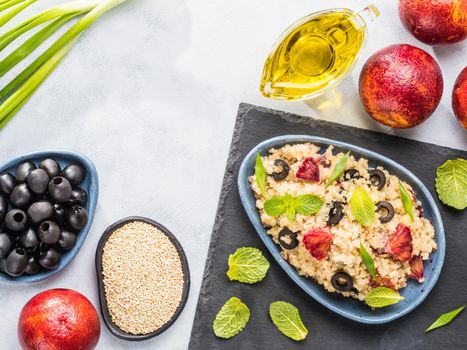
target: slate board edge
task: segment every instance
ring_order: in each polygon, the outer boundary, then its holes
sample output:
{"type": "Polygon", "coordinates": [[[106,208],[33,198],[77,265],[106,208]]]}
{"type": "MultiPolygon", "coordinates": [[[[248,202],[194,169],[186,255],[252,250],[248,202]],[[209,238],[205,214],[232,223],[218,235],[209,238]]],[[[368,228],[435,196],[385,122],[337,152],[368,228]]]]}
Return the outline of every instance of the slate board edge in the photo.
{"type": "Polygon", "coordinates": [[[210,299],[207,295],[210,289],[211,281],[211,277],[209,274],[212,262],[212,257],[216,249],[217,245],[216,243],[220,235],[219,233],[224,221],[222,208],[224,207],[225,198],[232,189],[236,190],[236,185],[234,177],[234,167],[239,156],[238,148],[236,146],[239,141],[243,128],[245,119],[242,116],[246,115],[247,111],[245,113],[243,106],[249,106],[242,103],[239,107],[237,118],[235,125],[231,143],[224,177],[219,200],[211,238],[201,287],[196,309],[196,312],[191,334],[191,339],[189,345],[189,349],[193,345],[199,343],[199,337],[201,334],[197,328],[201,325],[199,308],[206,303],[210,299]]]}
{"type": "MultiPolygon", "coordinates": [[[[244,127],[245,120],[250,110],[254,109],[261,112],[275,115],[289,122],[307,124],[315,124],[337,128],[341,128],[353,133],[363,129],[347,125],[325,121],[306,116],[302,116],[295,114],[254,105],[242,102],[240,103],[235,124],[224,177],[214,223],[201,287],[196,309],[189,345],[189,349],[200,343],[201,332],[198,331],[201,326],[201,307],[209,301],[208,295],[212,281],[210,274],[210,267],[213,262],[212,257],[216,249],[222,226],[224,221],[223,214],[223,210],[225,199],[232,189],[232,185],[235,181],[234,177],[235,169],[234,167],[240,155],[237,146],[244,127]]],[[[415,141],[426,148],[428,152],[431,148],[436,147],[438,152],[442,149],[446,155],[451,155],[452,151],[456,151],[460,153],[465,151],[421,141],[408,139],[404,137],[394,135],[390,135],[373,130],[366,130],[375,134],[379,134],[402,141],[408,140],[415,141]]],[[[235,191],[237,186],[234,186],[235,191]]]]}
{"type": "Polygon", "coordinates": [[[418,140],[396,135],[388,134],[377,130],[365,129],[339,123],[316,119],[309,116],[303,116],[287,112],[254,105],[247,103],[240,103],[237,119],[242,119],[250,110],[254,109],[261,112],[276,115],[287,121],[294,123],[298,123],[310,125],[322,125],[327,127],[331,126],[335,128],[345,129],[346,130],[353,133],[363,130],[368,131],[376,135],[377,134],[402,141],[415,141],[428,149],[432,148],[436,148],[439,153],[440,148],[445,151],[445,155],[449,154],[453,151],[465,152],[465,150],[458,149],[418,140]]]}

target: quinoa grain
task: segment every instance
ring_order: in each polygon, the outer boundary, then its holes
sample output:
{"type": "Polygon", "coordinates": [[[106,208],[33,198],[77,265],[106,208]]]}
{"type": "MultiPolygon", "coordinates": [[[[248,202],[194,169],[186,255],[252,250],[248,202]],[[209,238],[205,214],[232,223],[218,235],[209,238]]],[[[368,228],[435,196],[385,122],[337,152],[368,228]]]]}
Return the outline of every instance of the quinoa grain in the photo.
{"type": "Polygon", "coordinates": [[[141,335],[151,333],[161,328],[172,318],[181,302],[184,285],[184,275],[181,260],[176,248],[165,234],[152,225],[141,221],[134,221],[124,225],[113,232],[105,243],[102,256],[102,270],[105,295],[108,310],[113,322],[122,330],[130,334],[141,335]]]}

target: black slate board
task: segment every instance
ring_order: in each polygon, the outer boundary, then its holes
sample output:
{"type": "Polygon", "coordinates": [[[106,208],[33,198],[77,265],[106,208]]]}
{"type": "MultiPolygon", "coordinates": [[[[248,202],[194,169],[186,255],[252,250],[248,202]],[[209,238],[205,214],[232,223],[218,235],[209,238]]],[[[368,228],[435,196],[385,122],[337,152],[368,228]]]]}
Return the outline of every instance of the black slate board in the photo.
{"type": "Polygon", "coordinates": [[[236,350],[263,349],[315,349],[335,350],[351,349],[392,350],[415,349],[434,350],[467,349],[467,311],[462,314],[448,327],[424,335],[424,330],[442,313],[467,303],[467,211],[460,212],[438,203],[444,221],[447,240],[446,260],[440,279],[424,303],[407,316],[386,325],[363,325],[340,317],[315,301],[293,283],[274,261],[260,240],[242,208],[236,184],[239,166],[250,149],[263,140],[283,134],[310,134],[347,142],[373,150],[395,160],[415,173],[424,183],[435,198],[434,175],[437,167],[447,160],[459,157],[467,158],[467,152],[351,127],[261,108],[241,103],[239,110],[213,232],[189,347],[193,350],[205,350],[228,349],[236,350]],[[229,281],[226,275],[228,256],[241,246],[251,246],[260,248],[271,263],[271,267],[265,279],[257,284],[249,285],[229,281]],[[232,296],[236,296],[249,306],[251,314],[250,320],[243,332],[228,341],[216,338],[212,330],[212,323],[219,308],[232,296]],[[292,303],[299,308],[303,321],[309,330],[309,335],[305,341],[298,343],[283,336],[270,320],[268,312],[270,303],[277,300],[284,300],[292,303]]]}

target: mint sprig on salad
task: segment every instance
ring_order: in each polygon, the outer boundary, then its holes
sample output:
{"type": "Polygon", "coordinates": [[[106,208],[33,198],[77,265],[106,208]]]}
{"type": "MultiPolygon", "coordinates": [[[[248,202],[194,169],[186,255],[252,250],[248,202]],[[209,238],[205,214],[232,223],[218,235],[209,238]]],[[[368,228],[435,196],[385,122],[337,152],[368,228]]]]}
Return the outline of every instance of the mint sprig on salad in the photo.
{"type": "Polygon", "coordinates": [[[277,217],[285,213],[288,219],[291,221],[295,220],[296,214],[305,215],[310,215],[319,211],[324,203],[320,197],[309,194],[302,195],[294,197],[287,193],[285,195],[273,197],[264,203],[264,209],[267,215],[274,217],[277,217]]]}

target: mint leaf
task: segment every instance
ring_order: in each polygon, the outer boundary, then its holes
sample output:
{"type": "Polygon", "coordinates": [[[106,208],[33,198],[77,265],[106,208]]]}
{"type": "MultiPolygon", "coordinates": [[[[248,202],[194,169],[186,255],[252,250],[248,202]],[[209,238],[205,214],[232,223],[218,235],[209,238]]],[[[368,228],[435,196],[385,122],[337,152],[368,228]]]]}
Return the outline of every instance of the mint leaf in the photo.
{"type": "Polygon", "coordinates": [[[376,270],[374,265],[374,261],[372,257],[365,248],[363,244],[361,242],[360,245],[360,253],[363,262],[370,274],[373,280],[376,280],[377,276],[376,275],[376,270]]]}
{"type": "Polygon", "coordinates": [[[439,198],[443,203],[459,210],[464,210],[467,206],[467,160],[463,159],[456,159],[454,160],[449,160],[442,165],[437,169],[436,184],[436,188],[439,198]]]}
{"type": "Polygon", "coordinates": [[[371,290],[367,295],[365,299],[366,304],[373,308],[379,308],[384,307],[395,304],[399,302],[405,298],[398,293],[398,292],[386,287],[378,287],[371,290]]]}
{"type": "Polygon", "coordinates": [[[255,176],[257,183],[262,195],[266,197],[266,172],[261,157],[259,153],[257,153],[255,167],[255,176]]]}
{"type": "Polygon", "coordinates": [[[264,203],[264,209],[266,213],[270,216],[275,217],[279,216],[285,213],[290,222],[296,219],[296,213],[303,215],[310,215],[316,213],[323,206],[323,201],[319,197],[309,194],[303,195],[296,197],[292,197],[288,192],[286,194],[280,197],[276,196],[268,200],[264,203]]]}
{"type": "Polygon", "coordinates": [[[295,198],[294,203],[295,210],[298,214],[305,215],[310,215],[315,213],[319,211],[323,204],[323,200],[317,196],[309,194],[305,194],[295,198]]]}
{"type": "Polygon", "coordinates": [[[295,220],[296,216],[296,212],[294,206],[291,205],[287,207],[286,212],[287,217],[289,221],[291,221],[295,220]]]}
{"type": "Polygon", "coordinates": [[[244,247],[236,250],[234,254],[230,255],[228,260],[229,270],[227,271],[227,275],[231,281],[236,280],[240,282],[252,284],[261,281],[265,277],[270,265],[266,258],[262,254],[260,250],[256,248],[244,247]]]}
{"type": "Polygon", "coordinates": [[[287,193],[283,195],[283,198],[282,196],[284,202],[287,207],[288,207],[292,206],[293,202],[293,197],[288,193],[287,193]]]}
{"type": "Polygon", "coordinates": [[[450,312],[442,314],[428,329],[426,329],[425,333],[444,326],[449,324],[450,323],[464,310],[466,306],[465,305],[461,307],[450,312]]]}
{"type": "Polygon", "coordinates": [[[264,209],[267,214],[272,217],[276,217],[281,215],[286,211],[287,207],[286,203],[284,201],[283,197],[279,197],[277,196],[267,200],[264,204],[264,209]]]}
{"type": "Polygon", "coordinates": [[[414,210],[412,201],[411,197],[405,188],[400,180],[399,181],[399,188],[401,196],[401,200],[403,204],[403,206],[406,212],[409,216],[412,222],[414,219],[414,210]]]}
{"type": "Polygon", "coordinates": [[[308,333],[307,329],[302,323],[298,309],[293,305],[289,303],[282,301],[276,301],[271,304],[269,310],[270,316],[273,323],[284,335],[294,340],[299,341],[305,339],[308,333]]]}
{"type": "Polygon", "coordinates": [[[366,226],[371,226],[375,219],[375,211],[374,204],[370,196],[363,187],[356,187],[353,192],[350,201],[350,208],[353,216],[361,225],[366,226]]]}
{"type": "Polygon", "coordinates": [[[250,317],[250,312],[247,306],[239,299],[235,297],[232,297],[224,304],[217,314],[215,319],[213,323],[213,330],[216,336],[222,338],[227,339],[232,337],[236,335],[242,331],[248,322],[250,317]]]}
{"type": "Polygon", "coordinates": [[[346,163],[349,157],[350,153],[350,151],[348,151],[338,162],[334,168],[331,174],[331,176],[326,185],[326,187],[330,186],[332,183],[341,177],[345,169],[346,163]]]}

